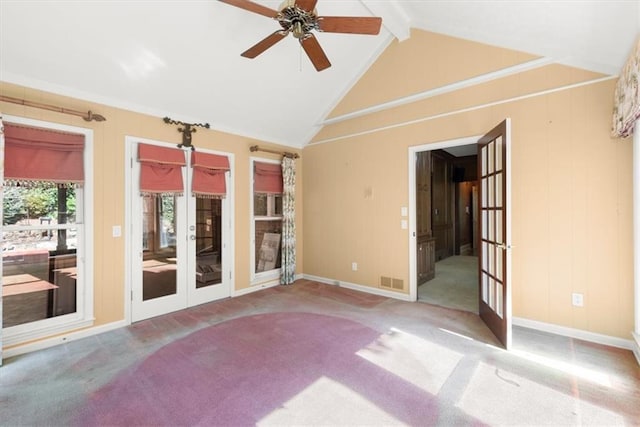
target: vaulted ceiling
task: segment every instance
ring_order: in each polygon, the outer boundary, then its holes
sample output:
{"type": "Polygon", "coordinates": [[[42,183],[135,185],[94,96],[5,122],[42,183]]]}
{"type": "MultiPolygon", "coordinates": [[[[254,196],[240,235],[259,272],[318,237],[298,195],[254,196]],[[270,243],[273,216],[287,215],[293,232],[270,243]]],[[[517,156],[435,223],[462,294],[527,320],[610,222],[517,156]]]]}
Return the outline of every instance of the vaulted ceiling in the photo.
{"type": "MultiPolygon", "coordinates": [[[[378,36],[323,33],[315,33],[332,66],[321,72],[316,71],[295,39],[289,36],[253,60],[244,58],[239,54],[279,28],[277,21],[216,1],[158,1],[142,0],[120,1],[26,1],[0,0],[0,80],[162,117],[197,123],[209,123],[213,129],[294,147],[304,147],[322,127],[323,122],[342,98],[393,41],[411,38],[411,27],[524,52],[556,62],[608,75],[619,74],[640,32],[640,6],[638,1],[516,1],[318,0],[317,9],[320,16],[381,16],[384,26],[378,36]]],[[[280,1],[254,0],[260,4],[277,10],[280,1]]],[[[438,57],[427,59],[437,63],[438,57]]]]}

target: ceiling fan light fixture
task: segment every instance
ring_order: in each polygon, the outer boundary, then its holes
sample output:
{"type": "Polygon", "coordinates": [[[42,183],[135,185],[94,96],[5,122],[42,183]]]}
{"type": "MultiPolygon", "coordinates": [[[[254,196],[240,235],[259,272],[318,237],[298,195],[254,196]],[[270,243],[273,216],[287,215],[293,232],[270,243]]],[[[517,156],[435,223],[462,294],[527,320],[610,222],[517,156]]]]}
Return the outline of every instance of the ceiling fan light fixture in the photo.
{"type": "Polygon", "coordinates": [[[301,22],[297,21],[298,22],[294,22],[292,26],[292,30],[293,36],[297,39],[303,38],[305,36],[305,32],[303,26],[301,22]]]}

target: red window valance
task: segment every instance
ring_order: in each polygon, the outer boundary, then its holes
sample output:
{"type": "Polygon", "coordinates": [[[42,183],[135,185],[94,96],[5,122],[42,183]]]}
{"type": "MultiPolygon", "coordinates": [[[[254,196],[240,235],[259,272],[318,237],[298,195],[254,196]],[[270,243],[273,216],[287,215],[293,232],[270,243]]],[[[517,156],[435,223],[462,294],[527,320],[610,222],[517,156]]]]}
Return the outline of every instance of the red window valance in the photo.
{"type": "Polygon", "coordinates": [[[5,152],[4,171],[5,185],[28,185],[34,183],[51,183],[61,186],[81,186],[84,180],[83,156],[84,152],[84,135],[8,123],[4,123],[5,152]]]}
{"type": "Polygon", "coordinates": [[[184,190],[181,167],[186,164],[184,153],[181,149],[162,147],[140,143],[138,146],[138,159],[140,163],[140,190],[143,195],[174,194],[182,194],[184,190]]]}
{"type": "Polygon", "coordinates": [[[258,193],[279,194],[283,192],[283,186],[282,169],[280,164],[265,163],[259,162],[254,162],[254,192],[258,193]]]}
{"type": "Polygon", "coordinates": [[[197,152],[192,152],[191,160],[193,169],[192,188],[192,192],[196,197],[217,198],[224,198],[226,195],[226,179],[225,175],[226,171],[230,170],[228,157],[224,156],[197,152]]]}

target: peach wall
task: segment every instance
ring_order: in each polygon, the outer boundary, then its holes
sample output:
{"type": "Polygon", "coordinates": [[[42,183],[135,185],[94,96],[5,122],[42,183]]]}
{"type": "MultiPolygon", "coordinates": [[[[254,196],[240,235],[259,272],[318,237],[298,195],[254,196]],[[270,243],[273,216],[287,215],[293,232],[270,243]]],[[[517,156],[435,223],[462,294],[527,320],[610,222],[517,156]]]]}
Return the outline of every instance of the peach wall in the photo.
{"type": "MultiPolygon", "coordinates": [[[[182,139],[175,126],[167,125],[159,118],[36,90],[6,83],[0,83],[0,93],[7,96],[83,111],[91,110],[106,117],[106,122],[86,122],[82,118],[0,101],[0,111],[4,114],[88,128],[94,131],[94,253],[95,327],[124,319],[125,313],[124,300],[125,282],[124,237],[116,238],[111,236],[112,225],[125,225],[125,136],[130,136],[177,143],[182,139]]],[[[235,155],[235,267],[234,276],[235,290],[240,290],[248,287],[250,274],[249,214],[250,186],[249,158],[254,157],[277,158],[277,156],[260,152],[250,153],[249,146],[257,144],[265,148],[298,152],[300,151],[212,130],[199,129],[193,140],[196,147],[229,152],[235,155]]],[[[297,218],[302,217],[302,160],[297,160],[297,167],[297,218]]],[[[300,218],[296,238],[300,246],[297,256],[297,273],[302,273],[303,263],[303,226],[300,218]]]]}
{"type": "MultiPolygon", "coordinates": [[[[315,139],[337,138],[334,142],[316,143],[305,148],[305,234],[306,274],[378,288],[380,275],[404,279],[404,293],[408,294],[409,270],[408,231],[400,228],[400,208],[408,205],[408,147],[483,134],[509,116],[512,121],[512,154],[513,316],[627,339],[633,326],[632,210],[631,142],[610,138],[610,129],[614,83],[613,79],[527,98],[516,98],[521,95],[532,95],[531,87],[554,88],[602,76],[567,67],[554,65],[540,71],[533,80],[530,73],[509,77],[464,90],[465,97],[456,92],[328,126],[315,139]],[[453,104],[476,108],[442,117],[433,117],[431,112],[453,104]],[[584,293],[585,307],[572,307],[571,292],[584,293]],[[487,96],[498,97],[505,102],[484,106],[487,96]],[[351,271],[351,262],[359,262],[359,272],[351,271]],[[405,120],[408,116],[427,120],[411,122],[405,120]]],[[[409,86],[415,90],[430,83],[421,81],[403,82],[398,89],[391,68],[379,73],[375,63],[371,70],[383,93],[399,93],[409,86]]],[[[356,107],[367,108],[360,95],[373,82],[368,73],[343,100],[340,113],[356,107]]],[[[417,59],[405,45],[406,56],[398,56],[393,49],[383,53],[378,62],[386,64],[389,52],[395,53],[392,59],[404,68],[411,68],[417,59]]],[[[419,51],[421,47],[419,38],[402,43],[414,43],[413,49],[419,51]]],[[[452,56],[463,57],[465,52],[451,52],[452,56]]],[[[475,43],[465,46],[473,52],[475,43]]],[[[479,62],[483,57],[471,53],[479,62]]]]}

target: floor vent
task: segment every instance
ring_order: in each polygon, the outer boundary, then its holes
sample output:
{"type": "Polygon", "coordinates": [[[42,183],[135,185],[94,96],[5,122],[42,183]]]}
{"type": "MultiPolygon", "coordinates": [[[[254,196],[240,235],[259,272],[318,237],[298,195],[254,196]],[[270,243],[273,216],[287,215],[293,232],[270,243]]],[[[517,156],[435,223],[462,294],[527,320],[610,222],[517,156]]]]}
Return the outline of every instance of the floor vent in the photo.
{"type": "Polygon", "coordinates": [[[395,290],[403,290],[403,286],[404,286],[403,280],[389,277],[385,276],[381,276],[380,279],[380,287],[395,290]]]}
{"type": "Polygon", "coordinates": [[[392,280],[390,277],[382,276],[381,275],[380,281],[380,285],[381,287],[390,288],[392,287],[392,280]]]}

